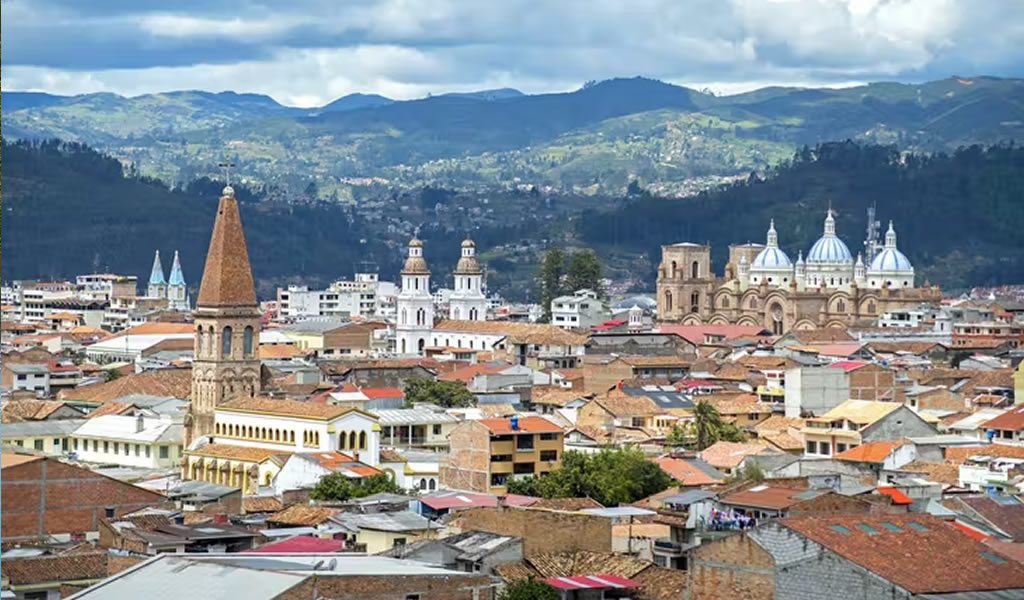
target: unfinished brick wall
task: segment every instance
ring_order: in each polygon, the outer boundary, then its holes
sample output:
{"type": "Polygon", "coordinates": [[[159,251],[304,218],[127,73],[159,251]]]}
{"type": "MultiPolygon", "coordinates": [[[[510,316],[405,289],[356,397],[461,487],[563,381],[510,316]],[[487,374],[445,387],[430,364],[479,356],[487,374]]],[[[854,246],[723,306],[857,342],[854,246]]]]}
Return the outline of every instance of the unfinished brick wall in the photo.
{"type": "Polygon", "coordinates": [[[872,505],[868,502],[852,497],[845,496],[835,493],[829,493],[797,504],[787,511],[788,516],[802,515],[851,514],[861,514],[871,512],[872,505]]]}
{"type": "Polygon", "coordinates": [[[380,575],[374,576],[312,576],[300,584],[276,596],[274,600],[308,600],[312,598],[323,598],[333,600],[405,600],[410,595],[416,595],[422,600],[479,600],[490,598],[490,578],[486,576],[423,576],[380,575]]]}
{"type": "Polygon", "coordinates": [[[690,553],[688,576],[688,599],[693,600],[770,600],[774,598],[775,581],[774,560],[769,553],[759,546],[745,534],[738,534],[703,545],[690,553]]]}
{"type": "Polygon", "coordinates": [[[3,506],[0,510],[0,536],[4,541],[33,539],[52,534],[78,534],[97,530],[107,508],[113,508],[116,517],[148,506],[173,507],[162,495],[48,458],[3,468],[2,479],[3,506]]]}
{"type": "Polygon", "coordinates": [[[869,364],[851,371],[848,375],[850,399],[876,401],[874,400],[896,401],[894,386],[895,380],[893,370],[874,364],[869,364]]]}
{"type": "Polygon", "coordinates": [[[450,449],[447,458],[441,461],[439,472],[440,485],[453,489],[487,493],[490,488],[490,432],[485,426],[473,421],[465,421],[453,429],[449,437],[450,449]]]}
{"type": "Polygon", "coordinates": [[[459,513],[458,525],[462,531],[477,530],[503,535],[520,536],[523,540],[523,553],[525,557],[544,552],[571,552],[579,550],[598,552],[612,552],[612,519],[586,514],[513,507],[485,507],[466,510],[459,513]]]}

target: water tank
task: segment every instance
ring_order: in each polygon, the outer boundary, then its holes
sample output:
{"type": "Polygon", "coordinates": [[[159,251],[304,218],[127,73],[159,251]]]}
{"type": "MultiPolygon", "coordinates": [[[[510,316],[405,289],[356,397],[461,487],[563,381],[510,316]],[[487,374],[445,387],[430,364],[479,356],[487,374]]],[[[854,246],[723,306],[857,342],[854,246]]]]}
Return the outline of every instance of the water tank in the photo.
{"type": "Polygon", "coordinates": [[[514,415],[509,418],[510,429],[515,430],[519,429],[518,428],[518,415],[514,415]]]}

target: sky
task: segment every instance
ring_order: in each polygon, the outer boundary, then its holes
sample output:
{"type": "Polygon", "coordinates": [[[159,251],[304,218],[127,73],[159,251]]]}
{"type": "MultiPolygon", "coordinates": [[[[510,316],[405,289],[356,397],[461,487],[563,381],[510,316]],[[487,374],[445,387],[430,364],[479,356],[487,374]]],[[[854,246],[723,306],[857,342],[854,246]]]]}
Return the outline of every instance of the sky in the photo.
{"type": "Polygon", "coordinates": [[[318,106],[351,92],[376,93],[401,100],[439,93],[510,87],[529,93],[572,90],[589,80],[640,75],[720,93],[734,93],[768,85],[839,86],[879,80],[924,81],[959,75],[1024,76],[1024,0],[226,0],[2,0],[0,63],[2,89],[69,94],[107,92],[129,95],[184,89],[264,93],[290,106],[318,106]]]}

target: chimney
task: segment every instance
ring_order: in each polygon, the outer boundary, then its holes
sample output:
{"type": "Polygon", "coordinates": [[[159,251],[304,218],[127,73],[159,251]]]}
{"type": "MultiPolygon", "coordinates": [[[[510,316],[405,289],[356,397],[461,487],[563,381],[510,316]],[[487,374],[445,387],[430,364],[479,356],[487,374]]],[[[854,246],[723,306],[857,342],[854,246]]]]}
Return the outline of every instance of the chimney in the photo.
{"type": "Polygon", "coordinates": [[[145,426],[143,414],[141,412],[137,412],[136,415],[135,432],[138,433],[142,432],[144,430],[145,426]]]}

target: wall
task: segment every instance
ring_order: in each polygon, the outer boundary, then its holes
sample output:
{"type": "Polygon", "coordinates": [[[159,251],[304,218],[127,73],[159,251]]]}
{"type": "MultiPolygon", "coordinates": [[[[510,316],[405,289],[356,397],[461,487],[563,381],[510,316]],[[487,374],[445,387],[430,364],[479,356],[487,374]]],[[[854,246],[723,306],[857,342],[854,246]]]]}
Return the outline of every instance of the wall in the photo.
{"type": "Polygon", "coordinates": [[[70,438],[66,434],[56,435],[34,436],[10,436],[5,432],[3,432],[2,442],[6,444],[14,444],[31,450],[36,448],[36,441],[41,442],[42,448],[37,450],[56,456],[62,456],[64,452],[70,450],[71,446],[70,438]]]}
{"type": "Polygon", "coordinates": [[[183,450],[181,444],[157,444],[126,442],[98,439],[72,437],[72,448],[79,460],[104,464],[114,464],[131,467],[152,468],[171,468],[175,466],[180,458],[183,450]],[[167,458],[160,458],[160,447],[166,447],[167,458]],[[117,446],[115,451],[115,442],[117,446]]]}
{"type": "Polygon", "coordinates": [[[64,464],[52,459],[42,459],[4,468],[2,472],[4,501],[0,510],[0,537],[5,541],[17,539],[29,539],[51,534],[97,532],[99,520],[104,517],[106,508],[111,507],[119,515],[150,506],[173,507],[163,496],[71,465],[64,464]]]}
{"type": "Polygon", "coordinates": [[[490,577],[481,575],[439,576],[405,576],[398,574],[383,575],[310,577],[294,587],[274,597],[274,600],[308,600],[312,598],[329,598],[333,600],[365,600],[369,598],[384,600],[401,600],[414,596],[422,600],[483,600],[490,597],[490,577]]]}
{"type": "Polygon", "coordinates": [[[490,488],[490,455],[489,451],[490,437],[489,430],[481,424],[473,421],[465,421],[453,429],[449,438],[450,448],[447,458],[442,459],[439,472],[441,485],[448,488],[468,491],[487,492],[490,488]]]}
{"type": "Polygon", "coordinates": [[[922,419],[915,413],[905,406],[901,406],[897,410],[893,411],[867,427],[860,432],[863,442],[873,441],[892,440],[908,437],[923,437],[937,435],[937,429],[922,419]]]}
{"type": "Polygon", "coordinates": [[[485,507],[460,511],[457,523],[461,531],[479,530],[497,534],[522,537],[523,543],[523,555],[529,557],[535,554],[547,552],[556,553],[581,550],[597,552],[612,552],[612,519],[588,514],[509,507],[485,507]]]}
{"type": "Polygon", "coordinates": [[[616,359],[606,364],[594,363],[591,359],[585,361],[583,366],[584,378],[584,386],[583,391],[587,393],[602,393],[616,386],[619,381],[631,379],[632,375],[632,367],[620,359],[616,359]]]}
{"type": "Polygon", "coordinates": [[[869,364],[848,373],[849,399],[868,400],[894,400],[894,370],[876,364],[869,364]]]}
{"type": "Polygon", "coordinates": [[[842,368],[819,367],[798,367],[785,371],[785,417],[800,418],[802,413],[810,413],[819,416],[849,399],[850,392],[845,374],[842,368]]]}
{"type": "Polygon", "coordinates": [[[738,600],[770,600],[774,598],[775,578],[775,566],[773,557],[758,545],[746,534],[738,534],[705,544],[690,552],[687,586],[688,600],[720,600],[726,598],[738,600]]]}
{"type": "Polygon", "coordinates": [[[397,539],[404,539],[406,544],[411,543],[420,539],[435,537],[432,531],[426,530],[418,532],[414,531],[396,532],[381,531],[365,529],[361,529],[356,535],[356,542],[360,544],[366,544],[367,549],[367,553],[371,555],[380,553],[393,548],[397,539]]]}

